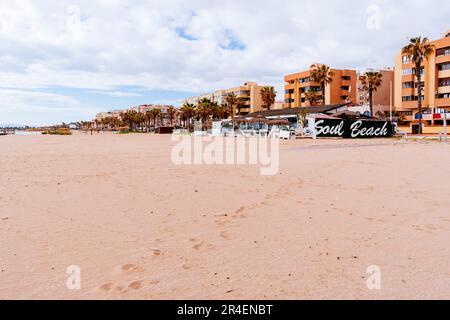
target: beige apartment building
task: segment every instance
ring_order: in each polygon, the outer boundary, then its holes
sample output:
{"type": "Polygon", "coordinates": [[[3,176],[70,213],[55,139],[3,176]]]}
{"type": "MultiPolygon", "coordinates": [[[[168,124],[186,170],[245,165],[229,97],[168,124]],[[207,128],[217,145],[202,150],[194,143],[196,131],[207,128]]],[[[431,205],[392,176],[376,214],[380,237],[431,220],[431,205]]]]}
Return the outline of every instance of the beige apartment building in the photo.
{"type": "Polygon", "coordinates": [[[186,99],[183,103],[190,103],[194,105],[197,105],[199,101],[205,98],[209,99],[216,102],[220,104],[225,103],[225,100],[228,94],[233,93],[244,102],[244,106],[241,110],[241,115],[246,115],[255,112],[262,111],[264,107],[264,103],[261,96],[261,90],[266,86],[261,86],[254,82],[245,82],[242,86],[226,89],[216,91],[212,93],[205,94],[198,96],[186,99]]]}
{"type": "Polygon", "coordinates": [[[115,111],[104,112],[98,113],[96,116],[95,120],[97,121],[101,121],[104,119],[113,117],[114,118],[121,119],[121,115],[123,111],[124,110],[113,110],[115,111]]]}
{"type": "MultiPolygon", "coordinates": [[[[443,122],[442,113],[446,110],[450,111],[450,30],[443,34],[443,38],[429,42],[435,48],[433,53],[423,65],[423,72],[422,81],[424,82],[423,101],[423,120],[428,124],[439,124],[443,122]]],[[[415,65],[408,56],[399,53],[396,57],[395,70],[395,108],[397,112],[404,116],[405,121],[411,122],[418,119],[418,114],[417,103],[418,97],[417,80],[414,74],[415,65]]]]}
{"type": "MultiPolygon", "coordinates": [[[[394,90],[395,82],[395,74],[393,69],[388,68],[384,69],[372,69],[366,70],[372,72],[378,72],[382,74],[382,82],[381,86],[377,88],[377,91],[373,92],[373,109],[375,115],[380,112],[389,112],[394,103],[395,99],[395,94],[394,90]]],[[[359,108],[361,113],[363,113],[370,110],[370,106],[369,95],[367,91],[363,90],[362,85],[360,78],[366,72],[358,74],[357,85],[357,90],[358,90],[356,103],[359,108]]]]}
{"type": "Polygon", "coordinates": [[[162,114],[166,114],[168,109],[172,106],[164,105],[160,105],[150,104],[148,105],[141,105],[130,108],[129,110],[131,110],[142,113],[146,113],[148,111],[155,110],[153,109],[158,109],[160,110],[162,114]]]}
{"type": "MultiPolygon", "coordinates": [[[[325,105],[347,103],[356,103],[357,97],[357,72],[354,70],[346,70],[332,69],[333,73],[332,82],[325,87],[325,105]]],[[[311,91],[317,92],[317,94],[321,99],[321,89],[320,84],[311,81],[311,70],[312,69],[285,76],[285,107],[289,108],[306,107],[311,105],[306,98],[306,92],[311,91]]]]}

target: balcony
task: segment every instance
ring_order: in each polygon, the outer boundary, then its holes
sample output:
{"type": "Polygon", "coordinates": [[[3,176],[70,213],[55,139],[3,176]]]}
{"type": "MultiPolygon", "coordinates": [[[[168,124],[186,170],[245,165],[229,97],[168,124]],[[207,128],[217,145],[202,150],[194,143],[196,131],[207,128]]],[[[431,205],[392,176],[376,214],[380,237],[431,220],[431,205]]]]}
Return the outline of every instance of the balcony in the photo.
{"type": "Polygon", "coordinates": [[[436,98],[435,101],[435,106],[438,107],[450,107],[450,98],[446,98],[442,99],[436,98]]]}
{"type": "Polygon", "coordinates": [[[436,57],[436,64],[439,64],[446,63],[450,62],[450,55],[441,55],[436,57]]]}
{"type": "Polygon", "coordinates": [[[438,74],[438,78],[450,78],[450,70],[441,70],[443,71],[439,71],[438,74]]]}
{"type": "Polygon", "coordinates": [[[441,86],[443,87],[439,87],[438,90],[438,94],[443,94],[450,93],[450,86],[441,86]]]}
{"type": "Polygon", "coordinates": [[[406,101],[402,102],[402,106],[401,104],[402,109],[417,109],[418,103],[418,101],[407,101],[405,102],[406,101]]]}

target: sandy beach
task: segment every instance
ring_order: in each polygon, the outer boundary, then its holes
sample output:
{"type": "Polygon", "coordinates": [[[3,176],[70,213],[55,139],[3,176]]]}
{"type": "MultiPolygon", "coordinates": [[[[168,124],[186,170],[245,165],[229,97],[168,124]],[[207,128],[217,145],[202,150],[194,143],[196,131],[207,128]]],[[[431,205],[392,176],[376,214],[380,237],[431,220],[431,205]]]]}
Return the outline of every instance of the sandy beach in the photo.
{"type": "Polygon", "coordinates": [[[279,175],[263,177],[256,166],[176,166],[171,162],[171,137],[139,134],[123,135],[101,135],[46,136],[0,136],[0,299],[357,299],[450,299],[450,146],[433,142],[403,142],[395,140],[355,140],[285,141],[281,146],[279,175]],[[381,290],[369,290],[366,284],[367,268],[372,265],[381,267],[381,290]],[[81,267],[81,290],[68,290],[66,268],[72,265],[81,267]]]}

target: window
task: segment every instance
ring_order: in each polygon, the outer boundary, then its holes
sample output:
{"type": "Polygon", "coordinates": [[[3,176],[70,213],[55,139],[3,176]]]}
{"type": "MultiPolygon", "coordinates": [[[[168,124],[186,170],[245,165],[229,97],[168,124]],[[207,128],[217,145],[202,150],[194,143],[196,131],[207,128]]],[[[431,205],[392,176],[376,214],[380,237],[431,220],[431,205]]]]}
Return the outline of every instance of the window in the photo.
{"type": "Polygon", "coordinates": [[[438,68],[439,68],[439,72],[440,71],[450,70],[450,63],[446,63],[448,64],[440,64],[438,68]]]}
{"type": "Polygon", "coordinates": [[[289,90],[285,90],[285,94],[294,94],[294,89],[287,89],[289,90]]]}
{"type": "MultiPolygon", "coordinates": [[[[418,101],[418,96],[414,96],[416,95],[412,96],[403,96],[402,99],[403,102],[414,101],[418,101]]],[[[424,100],[424,96],[422,96],[422,100],[424,100]]]]}
{"type": "Polygon", "coordinates": [[[350,86],[341,86],[341,90],[345,91],[349,91],[350,90],[350,86]]]}
{"type": "MultiPolygon", "coordinates": [[[[415,68],[410,68],[408,69],[403,69],[402,72],[403,75],[414,75],[416,70],[415,68]]],[[[421,75],[423,76],[425,73],[425,71],[423,67],[421,70],[421,75]]]]}
{"type": "Polygon", "coordinates": [[[402,75],[412,75],[413,73],[413,69],[403,69],[402,71],[402,75]]]}
{"type": "Polygon", "coordinates": [[[450,55],[450,47],[446,47],[446,48],[437,49],[436,52],[436,56],[445,56],[450,55]]]}
{"type": "Polygon", "coordinates": [[[403,82],[402,87],[404,89],[411,88],[415,87],[415,83],[413,82],[403,82]]]}
{"type": "MultiPolygon", "coordinates": [[[[403,89],[416,88],[418,87],[418,83],[413,81],[409,82],[404,82],[402,83],[402,87],[403,89]]],[[[423,88],[424,85],[424,82],[422,80],[421,84],[423,88]]]]}
{"type": "Polygon", "coordinates": [[[436,98],[441,99],[450,99],[450,93],[446,93],[444,94],[438,94],[438,97],[436,98]]]}
{"type": "Polygon", "coordinates": [[[285,99],[285,103],[294,103],[294,99],[285,99]]]}
{"type": "Polygon", "coordinates": [[[439,82],[439,87],[441,87],[450,86],[450,78],[446,78],[448,79],[441,79],[439,82]]]}
{"type": "Polygon", "coordinates": [[[302,92],[312,91],[316,92],[320,92],[321,91],[321,87],[319,86],[309,86],[301,89],[305,90],[302,92]]]}
{"type": "Polygon", "coordinates": [[[342,80],[348,81],[351,80],[351,76],[342,76],[342,80]]]}
{"type": "Polygon", "coordinates": [[[310,77],[305,77],[307,78],[303,78],[299,79],[299,82],[300,84],[310,82],[310,77]]]}
{"type": "Polygon", "coordinates": [[[412,57],[410,56],[403,56],[402,59],[402,63],[405,64],[410,63],[412,61],[412,57]]]}

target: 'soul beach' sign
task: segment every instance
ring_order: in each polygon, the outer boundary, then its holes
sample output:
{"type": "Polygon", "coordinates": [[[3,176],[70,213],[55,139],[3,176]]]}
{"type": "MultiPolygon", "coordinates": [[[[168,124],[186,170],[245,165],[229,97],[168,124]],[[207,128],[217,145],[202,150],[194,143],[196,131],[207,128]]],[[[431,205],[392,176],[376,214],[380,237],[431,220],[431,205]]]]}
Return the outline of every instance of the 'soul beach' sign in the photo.
{"type": "Polygon", "coordinates": [[[383,138],[392,137],[393,133],[393,127],[390,121],[369,120],[325,119],[317,119],[315,123],[316,137],[337,137],[357,139],[360,138],[383,138]]]}

